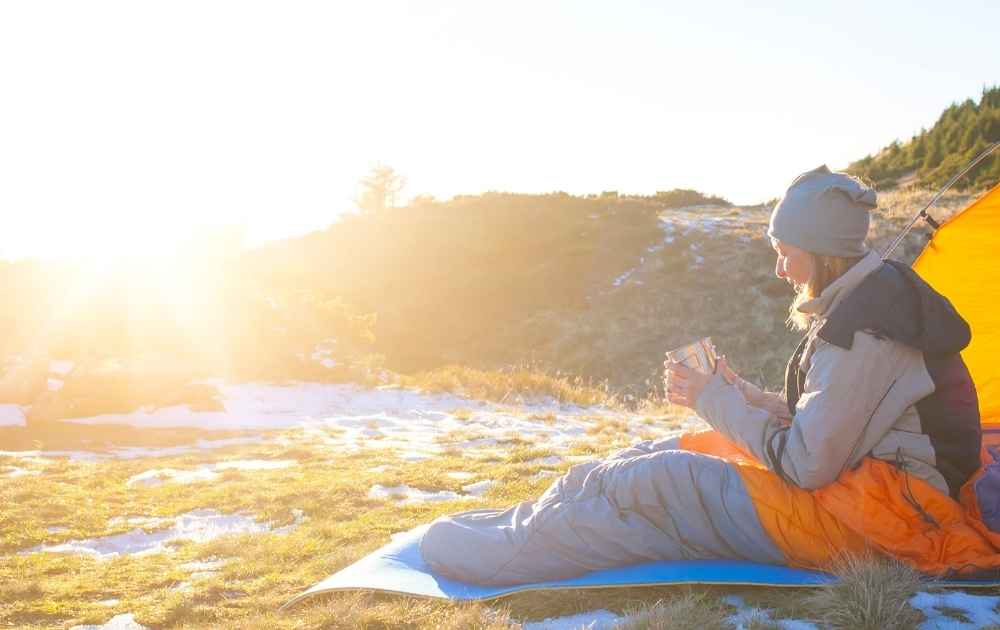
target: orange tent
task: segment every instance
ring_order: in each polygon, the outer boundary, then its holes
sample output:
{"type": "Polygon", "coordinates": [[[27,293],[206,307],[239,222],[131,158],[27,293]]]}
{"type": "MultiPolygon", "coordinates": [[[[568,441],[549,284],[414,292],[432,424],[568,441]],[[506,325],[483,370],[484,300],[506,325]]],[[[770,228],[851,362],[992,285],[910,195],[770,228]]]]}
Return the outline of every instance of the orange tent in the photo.
{"type": "Polygon", "coordinates": [[[933,287],[948,298],[972,327],[972,343],[962,354],[977,388],[985,443],[1000,444],[1000,184],[978,200],[943,224],[913,265],[914,270],[933,287]]]}

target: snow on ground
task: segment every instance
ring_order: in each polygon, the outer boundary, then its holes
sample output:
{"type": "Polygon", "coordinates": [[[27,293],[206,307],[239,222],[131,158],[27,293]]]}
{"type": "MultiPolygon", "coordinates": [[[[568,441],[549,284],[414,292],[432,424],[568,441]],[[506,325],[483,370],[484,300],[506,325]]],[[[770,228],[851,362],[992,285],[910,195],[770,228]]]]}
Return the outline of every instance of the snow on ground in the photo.
{"type": "Polygon", "coordinates": [[[641,267],[642,267],[645,262],[645,257],[641,256],[639,261],[636,267],[630,269],[618,277],[613,281],[613,286],[618,287],[628,280],[631,275],[641,267]]]}
{"type": "Polygon", "coordinates": [[[783,630],[818,630],[817,626],[810,622],[795,620],[783,619],[775,620],[771,617],[772,611],[755,607],[751,607],[746,604],[742,597],[734,595],[723,597],[724,602],[737,608],[736,612],[727,618],[727,622],[738,630],[756,627],[777,627],[783,630]]]}
{"type": "Polygon", "coordinates": [[[131,487],[138,485],[145,486],[154,486],[169,482],[181,484],[186,484],[215,480],[219,476],[209,465],[192,470],[160,469],[152,469],[131,477],[126,481],[126,486],[131,487]]]}
{"type": "Polygon", "coordinates": [[[26,416],[21,406],[13,404],[0,404],[0,426],[26,426],[26,416]]]}
{"type": "Polygon", "coordinates": [[[910,599],[910,605],[923,613],[927,619],[920,626],[921,630],[941,629],[945,630],[972,629],[1000,623],[1000,614],[996,610],[1000,603],[1000,597],[996,596],[975,595],[957,591],[939,593],[919,592],[910,599]],[[967,618],[968,622],[956,619],[953,612],[959,612],[967,618]],[[945,614],[945,611],[952,613],[952,615],[945,614]]]}
{"type": "Polygon", "coordinates": [[[109,621],[102,625],[77,625],[70,628],[70,630],[148,630],[148,628],[136,622],[132,613],[126,613],[114,617],[109,621]]]}
{"type": "Polygon", "coordinates": [[[258,435],[253,436],[208,440],[200,439],[190,446],[162,447],[120,447],[98,452],[94,451],[63,451],[59,450],[47,451],[34,450],[30,451],[0,451],[0,455],[28,460],[41,464],[47,463],[46,458],[65,457],[75,461],[93,462],[108,459],[130,459],[168,457],[193,453],[204,450],[240,445],[255,444],[262,442],[264,438],[258,435]]]}
{"type": "Polygon", "coordinates": [[[556,466],[563,460],[560,456],[553,455],[538,458],[525,462],[529,465],[536,466],[556,466]]]}
{"type": "MultiPolygon", "coordinates": [[[[103,559],[126,555],[144,555],[168,552],[170,542],[183,539],[201,543],[229,534],[276,533],[286,533],[303,520],[301,511],[295,511],[296,522],[291,525],[275,529],[268,523],[259,523],[249,516],[238,514],[227,515],[211,509],[199,509],[174,517],[173,525],[168,528],[147,532],[142,527],[157,527],[166,520],[153,517],[138,517],[126,520],[128,525],[139,525],[128,533],[83,540],[73,540],[54,545],[40,545],[21,552],[26,553],[42,552],[84,554],[103,559]]],[[[113,526],[118,523],[113,520],[108,524],[113,526]]]]}
{"type": "Polygon", "coordinates": [[[7,471],[4,476],[8,477],[37,476],[41,474],[41,470],[35,470],[27,469],[11,466],[2,467],[7,471]]]}
{"type": "MultiPolygon", "coordinates": [[[[646,254],[656,254],[675,241],[679,232],[684,238],[695,232],[709,235],[716,235],[724,228],[741,228],[746,226],[746,217],[730,214],[733,208],[707,205],[664,210],[659,213],[659,224],[664,233],[663,241],[650,246],[646,250],[646,254]]],[[[646,261],[646,256],[641,256],[636,266],[628,270],[613,280],[612,285],[617,288],[628,282],[633,275],[642,268],[646,261]]],[[[693,268],[698,268],[705,263],[705,257],[695,251],[693,268]]],[[[740,237],[741,242],[749,243],[750,239],[744,235],[740,237]]],[[[643,284],[638,280],[632,280],[632,284],[643,284]]],[[[696,244],[692,244],[692,250],[696,249],[696,244]]]]}
{"type": "Polygon", "coordinates": [[[381,413],[404,419],[418,418],[428,413],[445,412],[459,408],[483,408],[487,403],[462,398],[449,394],[430,394],[390,387],[367,389],[351,384],[333,384],[306,382],[287,385],[256,383],[226,383],[218,378],[200,382],[214,386],[225,411],[194,411],[185,405],[143,410],[125,414],[107,414],[85,418],[74,418],[69,421],[86,424],[125,424],[138,427],[187,427],[225,429],[278,429],[304,425],[314,420],[338,416],[360,416],[381,413]]]}
{"type": "Polygon", "coordinates": [[[526,622],[522,624],[522,630],[612,630],[621,624],[626,619],[605,609],[601,609],[569,616],[550,618],[534,622],[526,622]]]}
{"type": "Polygon", "coordinates": [[[440,399],[426,397],[402,413],[392,409],[380,412],[335,415],[311,420],[303,429],[313,444],[324,444],[343,452],[371,449],[393,449],[403,461],[417,462],[433,458],[450,449],[459,449],[474,458],[504,456],[504,442],[514,437],[555,450],[562,450],[584,437],[589,426],[588,417],[608,415],[608,411],[550,404],[521,406],[513,408],[466,400],[449,409],[438,404],[440,399]],[[545,421],[538,418],[542,411],[551,413],[556,419],[545,421]],[[339,429],[333,436],[327,429],[339,429]]]}
{"type": "Polygon", "coordinates": [[[473,496],[481,496],[487,492],[496,482],[493,480],[484,480],[463,486],[462,487],[463,492],[473,496]]]}
{"type": "Polygon", "coordinates": [[[670,235],[680,230],[682,236],[687,236],[696,231],[707,234],[714,234],[724,227],[734,228],[746,226],[746,218],[740,215],[731,215],[733,208],[707,205],[705,206],[692,206],[675,209],[668,209],[660,212],[659,217],[663,229],[670,235]]]}
{"type": "Polygon", "coordinates": [[[398,500],[405,504],[428,502],[449,501],[464,498],[453,491],[426,491],[403,485],[392,487],[388,487],[376,484],[368,491],[368,497],[374,499],[389,499],[398,500]]]}
{"type": "Polygon", "coordinates": [[[233,469],[250,471],[257,470],[273,470],[287,468],[298,464],[293,460],[231,460],[208,465],[204,465],[192,470],[160,469],[154,469],[135,475],[127,480],[126,485],[130,487],[137,485],[153,486],[168,482],[185,484],[203,481],[211,481],[217,479],[220,471],[233,469]]]}
{"type": "MultiPolygon", "coordinates": [[[[226,411],[200,412],[181,406],[69,420],[85,424],[116,423],[140,427],[190,427],[208,429],[298,429],[313,444],[324,445],[339,453],[373,449],[390,449],[404,461],[417,462],[431,459],[448,450],[461,449],[474,459],[503,457],[512,438],[559,451],[584,438],[595,417],[620,415],[603,408],[583,408],[548,400],[525,404],[503,405],[441,393],[433,394],[391,387],[368,389],[355,385],[312,383],[281,385],[252,383],[228,384],[213,379],[226,411]]],[[[0,451],[0,456],[25,457],[67,457],[74,460],[132,459],[184,455],[206,449],[265,441],[259,435],[221,440],[200,440],[192,445],[153,448],[121,447],[97,451],[0,451]]],[[[163,475],[184,483],[213,477],[205,470],[184,475],[168,471],[163,475]]],[[[663,429],[634,422],[633,433],[638,442],[639,434],[663,429]]],[[[149,471],[149,477],[135,479],[132,483],[151,482],[157,475],[149,471]]]]}

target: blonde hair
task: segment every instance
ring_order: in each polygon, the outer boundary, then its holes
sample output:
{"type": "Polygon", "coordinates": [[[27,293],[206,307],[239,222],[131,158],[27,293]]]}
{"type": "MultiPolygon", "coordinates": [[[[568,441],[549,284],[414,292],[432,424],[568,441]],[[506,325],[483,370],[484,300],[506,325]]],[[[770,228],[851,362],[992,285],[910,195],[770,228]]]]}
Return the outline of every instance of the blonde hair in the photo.
{"type": "Polygon", "coordinates": [[[797,286],[796,295],[789,309],[787,324],[791,329],[802,331],[809,329],[811,315],[798,310],[800,305],[819,296],[827,287],[857,263],[863,257],[844,257],[820,255],[809,252],[814,264],[814,272],[808,282],[797,286]]]}

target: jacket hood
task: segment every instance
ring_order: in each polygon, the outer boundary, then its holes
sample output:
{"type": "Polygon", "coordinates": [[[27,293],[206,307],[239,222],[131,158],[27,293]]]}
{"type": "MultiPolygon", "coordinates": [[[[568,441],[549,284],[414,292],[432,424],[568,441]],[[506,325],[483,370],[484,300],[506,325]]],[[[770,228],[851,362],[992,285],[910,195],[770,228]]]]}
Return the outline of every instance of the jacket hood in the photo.
{"type": "Polygon", "coordinates": [[[851,348],[855,331],[869,330],[931,355],[946,355],[958,353],[971,342],[971,329],[946,297],[937,292],[908,266],[897,261],[887,260],[869,274],[848,294],[841,299],[819,331],[817,335],[830,343],[846,349],[851,348]]]}

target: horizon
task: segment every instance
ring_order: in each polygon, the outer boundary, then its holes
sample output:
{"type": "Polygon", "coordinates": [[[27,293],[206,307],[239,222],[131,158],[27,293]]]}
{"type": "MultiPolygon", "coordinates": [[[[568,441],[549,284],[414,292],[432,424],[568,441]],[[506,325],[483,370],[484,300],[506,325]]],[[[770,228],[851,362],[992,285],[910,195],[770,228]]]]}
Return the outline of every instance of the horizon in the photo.
{"type": "Polygon", "coordinates": [[[166,9],[113,2],[85,6],[64,2],[0,6],[0,58],[18,61],[0,65],[0,79],[14,97],[0,102],[0,206],[15,216],[0,236],[0,259],[138,255],[151,247],[167,255],[194,234],[221,226],[242,226],[248,247],[323,229],[352,208],[358,182],[377,161],[389,165],[408,180],[402,202],[425,193],[441,200],[487,192],[652,195],[659,190],[692,189],[748,206],[779,196],[794,176],[824,163],[836,170],[933,125],[943,109],[1000,83],[990,52],[990,27],[1000,8],[970,2],[958,8],[902,4],[852,9],[782,5],[776,8],[665,6],[633,1],[614,7],[564,2],[494,6],[449,2],[415,7],[391,0],[348,9],[326,6],[179,2],[166,9]]]}

